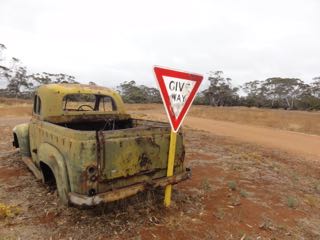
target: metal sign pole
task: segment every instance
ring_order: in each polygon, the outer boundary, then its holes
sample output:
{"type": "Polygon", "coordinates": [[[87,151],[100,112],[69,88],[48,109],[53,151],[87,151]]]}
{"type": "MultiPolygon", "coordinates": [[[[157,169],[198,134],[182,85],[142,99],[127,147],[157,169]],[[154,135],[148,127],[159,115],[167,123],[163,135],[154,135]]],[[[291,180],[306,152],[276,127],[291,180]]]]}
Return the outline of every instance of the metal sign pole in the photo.
{"type": "MultiPolygon", "coordinates": [[[[170,140],[169,151],[168,160],[167,173],[167,177],[169,177],[173,176],[174,168],[174,164],[176,148],[176,139],[177,133],[175,132],[171,129],[170,140]]],[[[172,185],[167,185],[165,189],[164,205],[167,207],[169,207],[171,203],[171,197],[172,189],[172,185]]]]}

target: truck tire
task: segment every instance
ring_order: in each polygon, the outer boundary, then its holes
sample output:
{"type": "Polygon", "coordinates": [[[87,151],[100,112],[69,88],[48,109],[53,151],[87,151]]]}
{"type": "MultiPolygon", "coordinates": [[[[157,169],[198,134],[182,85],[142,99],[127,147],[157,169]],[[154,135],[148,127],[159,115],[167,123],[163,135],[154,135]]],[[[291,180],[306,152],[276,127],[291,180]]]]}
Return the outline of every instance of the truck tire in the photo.
{"type": "MultiPolygon", "coordinates": [[[[64,205],[68,205],[69,203],[69,199],[68,194],[70,191],[68,173],[67,175],[67,170],[63,157],[57,149],[53,146],[47,143],[44,143],[39,147],[38,154],[39,165],[45,167],[42,169],[43,176],[47,173],[45,171],[50,172],[51,170],[51,172],[54,177],[54,181],[55,181],[59,197],[61,201],[64,205]]],[[[45,176],[44,179],[45,181],[45,176]]]]}

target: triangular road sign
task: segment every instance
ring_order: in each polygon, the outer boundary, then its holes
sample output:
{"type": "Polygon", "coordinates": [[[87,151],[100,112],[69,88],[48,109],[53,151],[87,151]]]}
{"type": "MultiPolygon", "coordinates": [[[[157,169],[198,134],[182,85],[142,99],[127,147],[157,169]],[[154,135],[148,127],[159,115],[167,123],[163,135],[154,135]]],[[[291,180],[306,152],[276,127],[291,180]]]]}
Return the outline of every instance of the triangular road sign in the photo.
{"type": "Polygon", "coordinates": [[[174,132],[178,131],[195,97],[201,83],[203,79],[202,75],[180,71],[159,67],[154,67],[155,74],[160,90],[161,96],[171,125],[174,132]]]}

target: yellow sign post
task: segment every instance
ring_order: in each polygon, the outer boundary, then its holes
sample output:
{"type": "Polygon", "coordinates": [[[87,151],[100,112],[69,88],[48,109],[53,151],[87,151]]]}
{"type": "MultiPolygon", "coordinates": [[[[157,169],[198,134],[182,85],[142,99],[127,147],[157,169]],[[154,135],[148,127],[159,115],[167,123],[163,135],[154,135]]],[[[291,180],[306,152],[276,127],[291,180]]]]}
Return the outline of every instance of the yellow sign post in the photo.
{"type": "MultiPolygon", "coordinates": [[[[174,166],[175,157],[176,147],[176,139],[177,133],[172,130],[171,131],[170,138],[170,142],[168,160],[167,173],[167,177],[169,177],[173,176],[174,166]]],[[[171,197],[172,189],[172,185],[167,185],[165,189],[165,192],[164,203],[166,207],[169,207],[171,203],[171,197]]]]}

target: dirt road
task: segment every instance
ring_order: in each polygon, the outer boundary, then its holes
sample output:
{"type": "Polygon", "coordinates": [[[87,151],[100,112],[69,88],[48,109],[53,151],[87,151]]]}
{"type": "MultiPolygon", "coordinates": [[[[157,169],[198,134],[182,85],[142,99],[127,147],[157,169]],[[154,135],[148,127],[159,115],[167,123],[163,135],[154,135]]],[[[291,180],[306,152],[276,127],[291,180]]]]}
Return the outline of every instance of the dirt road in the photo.
{"type": "MultiPolygon", "coordinates": [[[[301,155],[305,157],[316,158],[320,158],[320,136],[288,131],[272,128],[253,126],[224,121],[220,121],[188,116],[185,121],[185,125],[193,129],[206,131],[221,136],[228,136],[240,141],[257,144],[262,146],[280,150],[301,155]]],[[[162,120],[166,120],[166,114],[148,110],[150,111],[142,111],[141,114],[146,114],[148,118],[162,120]]]]}

